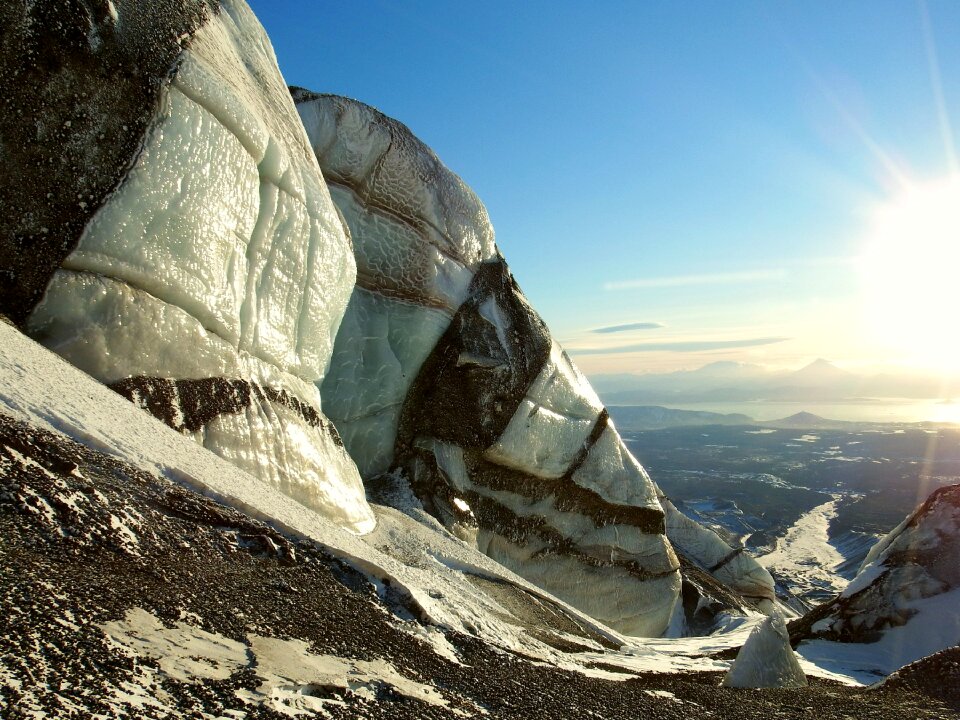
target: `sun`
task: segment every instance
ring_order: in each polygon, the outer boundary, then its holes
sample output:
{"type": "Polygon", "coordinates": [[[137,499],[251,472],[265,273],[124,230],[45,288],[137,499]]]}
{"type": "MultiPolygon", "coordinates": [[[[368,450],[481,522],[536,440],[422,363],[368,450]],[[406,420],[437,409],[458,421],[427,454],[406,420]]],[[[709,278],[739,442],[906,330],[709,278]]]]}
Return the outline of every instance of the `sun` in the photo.
{"type": "Polygon", "coordinates": [[[890,359],[947,371],[960,370],[960,218],[960,175],[937,182],[910,186],[899,196],[876,208],[872,214],[871,227],[859,261],[865,322],[874,342],[890,354],[890,359]]]}

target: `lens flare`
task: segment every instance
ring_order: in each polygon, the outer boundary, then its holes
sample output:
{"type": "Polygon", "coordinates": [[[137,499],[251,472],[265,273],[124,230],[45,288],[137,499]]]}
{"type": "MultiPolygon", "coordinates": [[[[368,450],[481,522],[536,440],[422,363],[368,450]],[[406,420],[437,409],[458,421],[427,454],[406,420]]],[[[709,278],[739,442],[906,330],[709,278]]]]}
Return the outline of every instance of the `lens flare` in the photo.
{"type": "Polygon", "coordinates": [[[956,324],[960,297],[960,177],[952,177],[938,183],[911,186],[899,197],[875,210],[870,234],[860,259],[859,267],[862,284],[865,323],[875,342],[896,357],[918,365],[950,372],[960,367],[960,331],[956,324]]]}

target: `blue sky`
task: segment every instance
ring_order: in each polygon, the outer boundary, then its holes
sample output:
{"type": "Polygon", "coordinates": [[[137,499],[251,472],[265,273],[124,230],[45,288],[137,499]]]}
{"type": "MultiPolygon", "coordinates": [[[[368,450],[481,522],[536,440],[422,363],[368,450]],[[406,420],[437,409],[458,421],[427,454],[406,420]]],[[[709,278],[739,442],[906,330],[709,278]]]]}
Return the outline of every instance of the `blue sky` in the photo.
{"type": "Polygon", "coordinates": [[[664,370],[728,358],[795,366],[820,355],[851,364],[918,361],[907,348],[866,329],[860,258],[877,208],[897,197],[905,182],[921,184],[947,177],[956,133],[943,118],[960,120],[960,4],[951,0],[842,2],[438,2],[296,2],[255,0],[251,3],[270,35],[287,83],[357,97],[405,123],[478,193],[490,212],[500,247],[529,299],[587,372],[664,370]],[[638,325],[597,334],[591,329],[638,325]]]}

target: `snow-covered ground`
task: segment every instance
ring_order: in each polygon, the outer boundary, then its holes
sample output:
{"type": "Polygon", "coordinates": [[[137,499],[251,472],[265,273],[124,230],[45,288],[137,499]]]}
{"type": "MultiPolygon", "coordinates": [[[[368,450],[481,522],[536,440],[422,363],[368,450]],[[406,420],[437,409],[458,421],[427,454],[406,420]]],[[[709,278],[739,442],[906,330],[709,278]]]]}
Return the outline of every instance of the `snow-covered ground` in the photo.
{"type": "Polygon", "coordinates": [[[842,591],[848,582],[835,571],[846,559],[829,541],[828,530],[830,521],[836,514],[838,498],[835,498],[812,509],[799,518],[795,525],[791,527],[783,538],[779,539],[775,550],[756,559],[761,565],[777,575],[786,578],[793,586],[794,593],[806,599],[821,600],[842,591]]]}
{"type": "Polygon", "coordinates": [[[950,639],[960,638],[960,615],[956,612],[960,604],[960,588],[949,592],[927,598],[911,600],[905,603],[915,614],[916,621],[910,621],[903,625],[885,629],[880,639],[872,643],[843,643],[820,639],[801,643],[797,651],[802,658],[822,671],[831,671],[853,682],[869,684],[879,681],[904,665],[943,649],[950,644],[950,639]]]}

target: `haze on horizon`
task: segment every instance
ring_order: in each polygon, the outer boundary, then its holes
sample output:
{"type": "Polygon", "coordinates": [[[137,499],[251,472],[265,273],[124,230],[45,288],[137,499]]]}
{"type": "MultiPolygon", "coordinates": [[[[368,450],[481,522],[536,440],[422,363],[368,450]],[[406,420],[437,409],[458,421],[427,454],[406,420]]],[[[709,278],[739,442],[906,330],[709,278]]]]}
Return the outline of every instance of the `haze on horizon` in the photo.
{"type": "Polygon", "coordinates": [[[902,365],[918,372],[955,374],[960,341],[952,320],[960,255],[960,187],[954,122],[960,119],[960,32],[960,4],[944,0],[894,3],[856,2],[605,3],[600,9],[570,2],[460,4],[431,0],[404,7],[379,0],[332,4],[250,0],[269,33],[288,83],[359,98],[405,123],[469,184],[487,205],[502,250],[527,296],[587,374],[663,372],[729,360],[796,369],[820,356],[857,371],[902,365]]]}

